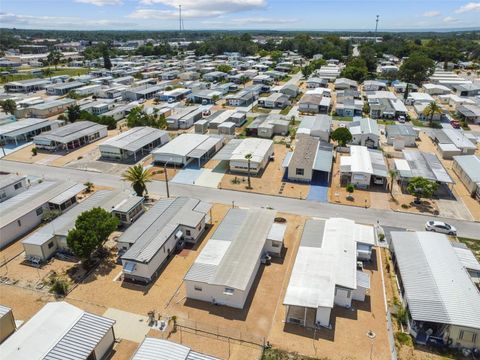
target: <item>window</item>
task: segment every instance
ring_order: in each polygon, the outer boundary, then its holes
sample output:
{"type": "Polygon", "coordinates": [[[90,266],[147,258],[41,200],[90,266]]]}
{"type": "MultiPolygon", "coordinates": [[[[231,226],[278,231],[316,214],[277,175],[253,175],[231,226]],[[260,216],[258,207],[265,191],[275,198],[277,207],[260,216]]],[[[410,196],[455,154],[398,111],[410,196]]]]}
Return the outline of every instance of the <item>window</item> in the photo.
{"type": "Polygon", "coordinates": [[[189,230],[184,231],[186,232],[186,236],[191,236],[191,231],[189,230]]]}
{"type": "Polygon", "coordinates": [[[18,219],[17,222],[18,226],[22,226],[21,223],[20,219],[19,221],[18,219]]]}
{"type": "Polygon", "coordinates": [[[298,168],[296,168],[296,175],[300,176],[304,176],[304,169],[298,168]]]}
{"type": "Polygon", "coordinates": [[[281,243],[277,241],[272,241],[272,247],[276,247],[274,248],[280,247],[281,243]]]}
{"type": "Polygon", "coordinates": [[[0,199],[2,199],[6,197],[6,193],[4,191],[0,193],[0,199]]]}
{"type": "Polygon", "coordinates": [[[463,340],[466,342],[476,343],[476,333],[469,331],[465,330],[461,330],[459,333],[459,340],[463,340]]]}
{"type": "Polygon", "coordinates": [[[194,289],[196,291],[202,291],[203,290],[200,286],[196,286],[195,284],[194,289]]]}
{"type": "Polygon", "coordinates": [[[233,295],[235,290],[232,288],[226,287],[224,290],[224,294],[227,295],[233,295]]]}
{"type": "Polygon", "coordinates": [[[36,215],[39,216],[43,214],[43,208],[41,207],[39,208],[37,208],[36,211],[36,215]]]}
{"type": "Polygon", "coordinates": [[[22,188],[22,183],[21,182],[19,183],[14,184],[14,189],[16,190],[22,188]]]}
{"type": "Polygon", "coordinates": [[[48,243],[48,248],[51,249],[54,245],[53,241],[48,243]]]}

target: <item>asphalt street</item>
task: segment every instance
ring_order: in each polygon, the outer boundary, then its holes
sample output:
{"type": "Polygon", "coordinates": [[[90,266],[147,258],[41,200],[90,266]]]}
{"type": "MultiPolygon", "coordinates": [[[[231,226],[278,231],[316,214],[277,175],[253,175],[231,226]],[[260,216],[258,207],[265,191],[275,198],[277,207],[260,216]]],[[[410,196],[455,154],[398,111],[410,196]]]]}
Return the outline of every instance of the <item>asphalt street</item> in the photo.
{"type": "MultiPolygon", "coordinates": [[[[349,218],[361,223],[385,225],[395,227],[406,228],[412,230],[423,230],[425,222],[433,217],[421,215],[369,208],[365,209],[356,207],[295,199],[283,197],[249,193],[189,185],[169,183],[170,196],[188,196],[214,203],[232,204],[236,206],[253,208],[258,207],[270,207],[278,211],[322,218],[337,217],[349,218]]],[[[32,175],[55,180],[70,180],[82,183],[89,181],[95,184],[112,187],[117,189],[130,190],[130,185],[119,177],[121,176],[81,170],[0,160],[0,169],[4,171],[32,175]]],[[[438,218],[456,227],[460,236],[480,239],[480,223],[451,219],[438,218]]],[[[153,181],[147,185],[149,193],[161,196],[166,196],[166,187],[164,182],[158,181],[153,181]]]]}

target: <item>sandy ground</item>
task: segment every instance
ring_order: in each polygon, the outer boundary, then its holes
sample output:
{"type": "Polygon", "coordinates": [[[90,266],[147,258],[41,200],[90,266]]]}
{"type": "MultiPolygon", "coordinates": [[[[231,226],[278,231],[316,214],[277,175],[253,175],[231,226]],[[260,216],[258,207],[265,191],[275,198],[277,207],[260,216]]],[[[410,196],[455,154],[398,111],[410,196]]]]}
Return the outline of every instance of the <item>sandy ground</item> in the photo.
{"type": "Polygon", "coordinates": [[[275,160],[268,163],[263,173],[259,176],[252,176],[251,179],[252,189],[247,189],[247,175],[230,173],[225,174],[219,186],[222,189],[226,189],[251,192],[289,197],[305,199],[308,195],[309,189],[309,185],[282,181],[284,170],[282,163],[288,151],[285,145],[274,144],[275,160]],[[241,182],[237,184],[231,182],[236,178],[241,182]]]}
{"type": "MultiPolygon", "coordinates": [[[[389,350],[386,326],[386,317],[380,271],[377,267],[379,263],[378,250],[372,254],[375,260],[364,269],[369,272],[371,279],[371,288],[364,302],[352,302],[354,311],[336,306],[331,313],[332,330],[324,329],[314,332],[292,324],[284,324],[285,306],[279,306],[274,319],[274,323],[268,339],[273,346],[292,352],[294,351],[304,355],[316,357],[325,357],[329,359],[389,359],[389,350]],[[377,335],[373,342],[366,336],[370,329],[377,335]]],[[[294,263],[290,263],[288,273],[290,273],[294,263]]],[[[280,298],[284,297],[285,285],[280,298]]]]}
{"type": "MultiPolygon", "coordinates": [[[[152,165],[151,170],[153,174],[152,179],[154,180],[165,181],[165,177],[164,168],[163,166],[153,165],[152,165]]],[[[166,166],[168,180],[172,180],[175,175],[181,170],[181,167],[166,166]]],[[[143,165],[144,167],[152,164],[153,159],[152,156],[149,156],[144,160],[143,165]]]]}

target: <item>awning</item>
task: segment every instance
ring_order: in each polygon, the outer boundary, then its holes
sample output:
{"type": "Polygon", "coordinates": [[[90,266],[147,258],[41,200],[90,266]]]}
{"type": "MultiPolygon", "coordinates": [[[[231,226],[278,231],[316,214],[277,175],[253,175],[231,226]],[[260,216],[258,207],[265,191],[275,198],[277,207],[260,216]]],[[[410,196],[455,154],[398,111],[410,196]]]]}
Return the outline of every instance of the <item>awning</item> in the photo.
{"type": "Polygon", "coordinates": [[[220,150],[217,153],[213,158],[215,160],[221,161],[225,161],[230,160],[234,152],[243,140],[241,139],[232,139],[220,150]]]}
{"type": "Polygon", "coordinates": [[[183,237],[183,232],[180,230],[176,232],[175,237],[177,239],[179,239],[183,237]]]}
{"type": "Polygon", "coordinates": [[[287,168],[288,167],[290,162],[293,155],[293,152],[287,152],[287,153],[282,163],[282,167],[285,168],[287,168]]]}
{"type": "Polygon", "coordinates": [[[86,189],[86,186],[82,184],[76,184],[47,202],[59,206],[64,203],[86,189]]]}

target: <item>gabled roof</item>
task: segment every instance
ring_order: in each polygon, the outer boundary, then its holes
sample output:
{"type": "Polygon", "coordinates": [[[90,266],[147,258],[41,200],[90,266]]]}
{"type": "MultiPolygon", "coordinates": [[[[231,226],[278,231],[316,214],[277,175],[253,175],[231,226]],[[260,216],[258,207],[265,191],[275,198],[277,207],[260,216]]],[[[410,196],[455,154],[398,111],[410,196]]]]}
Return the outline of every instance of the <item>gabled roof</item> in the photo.
{"type": "Polygon", "coordinates": [[[465,268],[459,259],[447,236],[443,234],[428,232],[391,232],[392,244],[401,277],[410,314],[414,320],[462,326],[476,329],[480,329],[480,294],[465,268]]]}
{"type": "Polygon", "coordinates": [[[161,339],[146,337],[140,345],[131,360],[220,360],[211,356],[196,352],[191,350],[189,347],[175,343],[171,341],[161,339]]]}

